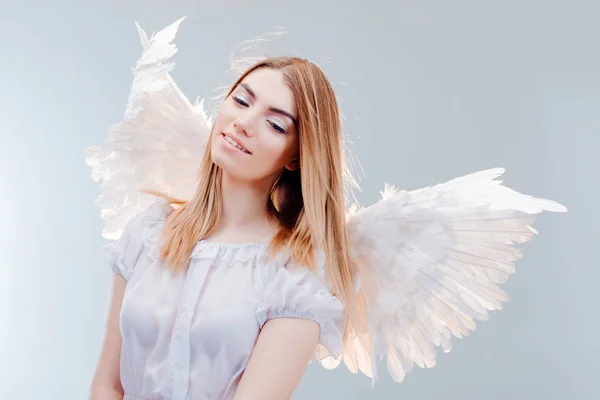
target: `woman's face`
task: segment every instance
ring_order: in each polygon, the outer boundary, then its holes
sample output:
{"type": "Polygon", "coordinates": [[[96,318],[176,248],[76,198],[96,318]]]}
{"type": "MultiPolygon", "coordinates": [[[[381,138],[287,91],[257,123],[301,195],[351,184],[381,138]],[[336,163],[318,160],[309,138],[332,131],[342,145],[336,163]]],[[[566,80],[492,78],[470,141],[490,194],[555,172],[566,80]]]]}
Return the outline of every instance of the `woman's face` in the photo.
{"type": "Polygon", "coordinates": [[[259,68],[245,77],[221,106],[215,119],[211,147],[212,161],[234,179],[272,184],[286,167],[294,169],[297,163],[293,161],[297,158],[298,152],[297,112],[293,93],[285,82],[283,73],[277,69],[259,68]]]}

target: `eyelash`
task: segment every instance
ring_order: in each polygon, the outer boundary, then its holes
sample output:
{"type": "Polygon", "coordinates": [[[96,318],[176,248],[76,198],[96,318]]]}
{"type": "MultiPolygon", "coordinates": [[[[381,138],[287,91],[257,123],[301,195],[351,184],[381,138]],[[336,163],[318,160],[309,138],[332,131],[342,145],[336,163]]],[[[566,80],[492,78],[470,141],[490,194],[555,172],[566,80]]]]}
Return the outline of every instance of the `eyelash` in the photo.
{"type": "MultiPolygon", "coordinates": [[[[286,133],[286,130],[280,126],[269,121],[267,121],[272,128],[273,129],[277,132],[282,134],[286,133]]],[[[238,97],[236,96],[232,96],[233,100],[239,105],[246,107],[250,105],[238,97]]]]}
{"type": "Polygon", "coordinates": [[[248,106],[249,105],[238,97],[237,96],[233,96],[234,101],[239,104],[244,106],[248,106]]]}

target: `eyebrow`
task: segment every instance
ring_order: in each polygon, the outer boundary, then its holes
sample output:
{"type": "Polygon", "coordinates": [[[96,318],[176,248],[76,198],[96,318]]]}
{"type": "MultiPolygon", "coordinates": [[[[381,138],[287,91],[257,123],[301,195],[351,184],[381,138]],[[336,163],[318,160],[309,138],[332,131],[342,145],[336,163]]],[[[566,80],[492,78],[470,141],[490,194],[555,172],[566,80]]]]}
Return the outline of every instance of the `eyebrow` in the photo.
{"type": "MultiPolygon", "coordinates": [[[[298,122],[296,118],[290,113],[284,110],[277,108],[273,107],[269,107],[269,110],[276,113],[286,116],[292,120],[295,126],[298,126],[298,122]]],[[[248,84],[244,83],[241,83],[240,86],[244,88],[249,94],[253,99],[256,99],[256,95],[254,91],[250,88],[248,84]]]]}

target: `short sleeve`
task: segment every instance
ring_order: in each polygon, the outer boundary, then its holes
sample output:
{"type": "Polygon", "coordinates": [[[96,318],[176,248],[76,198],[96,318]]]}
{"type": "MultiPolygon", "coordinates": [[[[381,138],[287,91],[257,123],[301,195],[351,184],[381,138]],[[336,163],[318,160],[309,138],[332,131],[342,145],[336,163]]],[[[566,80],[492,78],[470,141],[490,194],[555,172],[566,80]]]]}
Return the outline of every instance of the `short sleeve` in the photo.
{"type": "Polygon", "coordinates": [[[311,270],[305,267],[287,266],[278,270],[274,278],[265,289],[264,298],[257,311],[257,315],[261,328],[269,319],[288,317],[314,320],[320,327],[319,343],[313,356],[313,360],[319,360],[328,356],[338,357],[342,350],[342,341],[344,329],[346,322],[346,315],[342,303],[337,299],[311,270]]]}
{"type": "Polygon", "coordinates": [[[126,225],[119,239],[116,240],[104,247],[103,252],[106,259],[113,272],[117,273],[127,280],[129,280],[131,274],[144,248],[142,234],[143,216],[144,212],[141,212],[131,218],[126,225]]]}

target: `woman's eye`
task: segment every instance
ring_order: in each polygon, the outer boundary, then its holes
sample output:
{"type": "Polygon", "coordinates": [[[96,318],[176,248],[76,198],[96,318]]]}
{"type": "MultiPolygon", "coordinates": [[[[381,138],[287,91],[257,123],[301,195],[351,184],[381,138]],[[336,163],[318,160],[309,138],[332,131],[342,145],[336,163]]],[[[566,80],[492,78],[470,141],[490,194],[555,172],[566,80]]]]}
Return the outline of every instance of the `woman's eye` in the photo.
{"type": "Polygon", "coordinates": [[[281,133],[286,133],[285,128],[273,122],[269,121],[268,121],[272,128],[278,132],[281,133]]]}
{"type": "Polygon", "coordinates": [[[237,96],[233,96],[233,100],[237,103],[243,106],[247,107],[249,105],[243,97],[237,96]]]}

